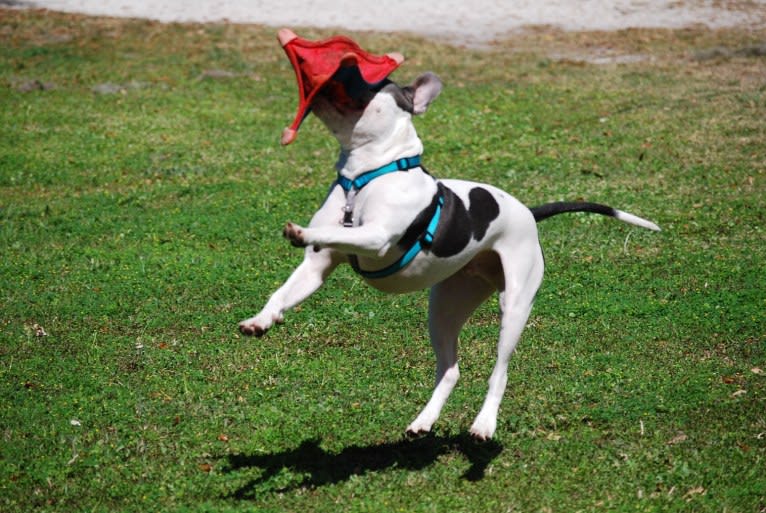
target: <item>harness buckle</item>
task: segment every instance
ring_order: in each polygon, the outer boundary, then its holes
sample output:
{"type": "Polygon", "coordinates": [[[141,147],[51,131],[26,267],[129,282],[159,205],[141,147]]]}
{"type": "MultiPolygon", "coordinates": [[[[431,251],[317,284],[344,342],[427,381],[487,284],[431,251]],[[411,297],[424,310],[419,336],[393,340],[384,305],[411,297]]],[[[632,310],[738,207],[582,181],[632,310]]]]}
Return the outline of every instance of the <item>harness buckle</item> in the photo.
{"type": "Polygon", "coordinates": [[[343,214],[343,218],[340,223],[345,227],[353,227],[353,206],[348,204],[341,208],[343,214]]]}

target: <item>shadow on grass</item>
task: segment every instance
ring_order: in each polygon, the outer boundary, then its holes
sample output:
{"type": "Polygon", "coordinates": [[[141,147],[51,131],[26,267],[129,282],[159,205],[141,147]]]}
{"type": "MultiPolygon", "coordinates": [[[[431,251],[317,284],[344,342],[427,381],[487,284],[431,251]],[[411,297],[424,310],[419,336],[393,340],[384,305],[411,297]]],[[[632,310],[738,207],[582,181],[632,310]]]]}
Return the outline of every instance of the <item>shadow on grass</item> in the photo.
{"type": "Polygon", "coordinates": [[[477,481],[482,479],[488,466],[503,450],[503,446],[494,441],[478,442],[467,434],[453,436],[443,436],[431,435],[420,438],[363,446],[350,446],[337,453],[328,452],[320,447],[320,441],[315,439],[306,440],[298,448],[270,454],[246,455],[229,455],[227,473],[256,468],[263,470],[260,477],[249,482],[230,495],[237,499],[253,499],[260,493],[283,492],[305,487],[316,487],[345,481],[353,476],[395,468],[411,470],[421,470],[433,464],[441,455],[461,453],[472,464],[462,477],[470,481],[477,481]],[[287,484],[283,474],[287,474],[287,484]]]}

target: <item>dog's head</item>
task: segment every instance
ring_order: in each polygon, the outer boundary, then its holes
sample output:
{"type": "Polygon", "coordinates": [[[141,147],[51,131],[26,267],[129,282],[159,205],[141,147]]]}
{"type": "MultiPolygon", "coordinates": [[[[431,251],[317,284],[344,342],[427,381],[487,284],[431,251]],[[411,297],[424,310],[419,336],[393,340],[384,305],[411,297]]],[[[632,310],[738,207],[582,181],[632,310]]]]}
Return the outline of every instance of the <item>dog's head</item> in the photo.
{"type": "Polygon", "coordinates": [[[416,137],[411,121],[412,116],[424,113],[430,104],[441,92],[443,82],[434,74],[429,72],[420,76],[410,85],[402,87],[387,78],[378,84],[368,84],[362,79],[356,66],[341,68],[316,96],[312,104],[312,110],[336,138],[346,153],[371,143],[384,144],[390,142],[396,144],[406,143],[402,138],[416,137]]]}
{"type": "Polygon", "coordinates": [[[387,78],[404,60],[401,54],[374,55],[363,50],[352,40],[343,36],[337,36],[321,41],[310,41],[300,38],[288,29],[281,29],[278,37],[295,71],[299,92],[299,105],[295,120],[283,133],[282,144],[288,144],[293,141],[302,122],[309,112],[314,112],[330,130],[340,143],[343,155],[358,154],[369,159],[384,158],[389,154],[401,152],[421,152],[422,147],[411,122],[412,115],[423,113],[441,91],[441,81],[432,73],[423,74],[412,85],[401,87],[387,78]]]}

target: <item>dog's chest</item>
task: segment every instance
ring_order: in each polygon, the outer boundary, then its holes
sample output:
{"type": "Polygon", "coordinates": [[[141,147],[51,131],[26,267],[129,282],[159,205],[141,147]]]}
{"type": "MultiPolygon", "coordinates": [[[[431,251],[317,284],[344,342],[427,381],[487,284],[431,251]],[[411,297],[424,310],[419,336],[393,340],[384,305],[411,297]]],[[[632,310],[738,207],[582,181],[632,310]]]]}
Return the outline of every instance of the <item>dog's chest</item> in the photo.
{"type": "MultiPolygon", "coordinates": [[[[481,246],[488,233],[493,222],[500,216],[500,204],[492,191],[478,184],[461,183],[457,191],[436,180],[437,186],[428,204],[415,211],[393,211],[392,215],[406,217],[408,224],[402,236],[387,254],[379,258],[349,256],[353,267],[374,287],[387,292],[397,292],[414,290],[442,274],[441,268],[453,268],[455,261],[469,261],[477,247],[481,246]],[[390,267],[415,247],[419,246],[418,255],[390,276],[383,273],[377,274],[369,271],[390,267]]],[[[362,225],[365,220],[363,212],[359,220],[362,225]]]]}

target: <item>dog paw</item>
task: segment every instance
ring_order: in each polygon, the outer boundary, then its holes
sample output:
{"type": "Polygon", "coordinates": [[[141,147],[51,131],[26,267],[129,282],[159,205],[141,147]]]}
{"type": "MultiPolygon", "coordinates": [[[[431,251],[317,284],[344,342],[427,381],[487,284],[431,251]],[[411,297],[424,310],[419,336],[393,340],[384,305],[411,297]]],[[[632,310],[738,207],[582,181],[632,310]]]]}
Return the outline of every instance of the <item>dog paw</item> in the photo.
{"type": "Polygon", "coordinates": [[[418,437],[423,436],[431,432],[431,430],[433,423],[425,422],[419,419],[415,419],[406,429],[405,434],[409,437],[415,438],[418,437]]]}
{"type": "Polygon", "coordinates": [[[479,442],[485,442],[491,440],[493,435],[488,433],[482,432],[478,432],[471,429],[470,433],[473,439],[479,442]]]}
{"type": "Polygon", "coordinates": [[[258,316],[245,320],[239,323],[239,331],[246,336],[254,336],[259,338],[266,334],[266,333],[272,325],[275,319],[271,322],[269,322],[269,316],[258,315],[258,316]]]}
{"type": "Polygon", "coordinates": [[[424,437],[431,434],[430,430],[418,430],[412,429],[408,427],[406,431],[405,430],[405,435],[407,438],[414,439],[424,437]]]}
{"type": "Polygon", "coordinates": [[[301,227],[290,222],[285,225],[283,232],[283,236],[290,241],[291,244],[296,247],[305,247],[308,245],[304,240],[303,234],[303,230],[301,227]]]}
{"type": "Polygon", "coordinates": [[[268,328],[264,328],[257,324],[245,321],[239,324],[239,330],[243,335],[248,336],[254,336],[259,338],[263,336],[268,330],[268,328]]]}
{"type": "Polygon", "coordinates": [[[281,324],[285,322],[282,313],[266,312],[260,312],[258,315],[242,321],[239,324],[239,330],[243,335],[250,336],[261,337],[266,334],[273,324],[281,324]]]}
{"type": "Polygon", "coordinates": [[[496,421],[488,421],[484,422],[477,418],[471,427],[470,432],[471,436],[478,441],[482,441],[482,442],[490,440],[493,436],[496,428],[496,421]]]}

